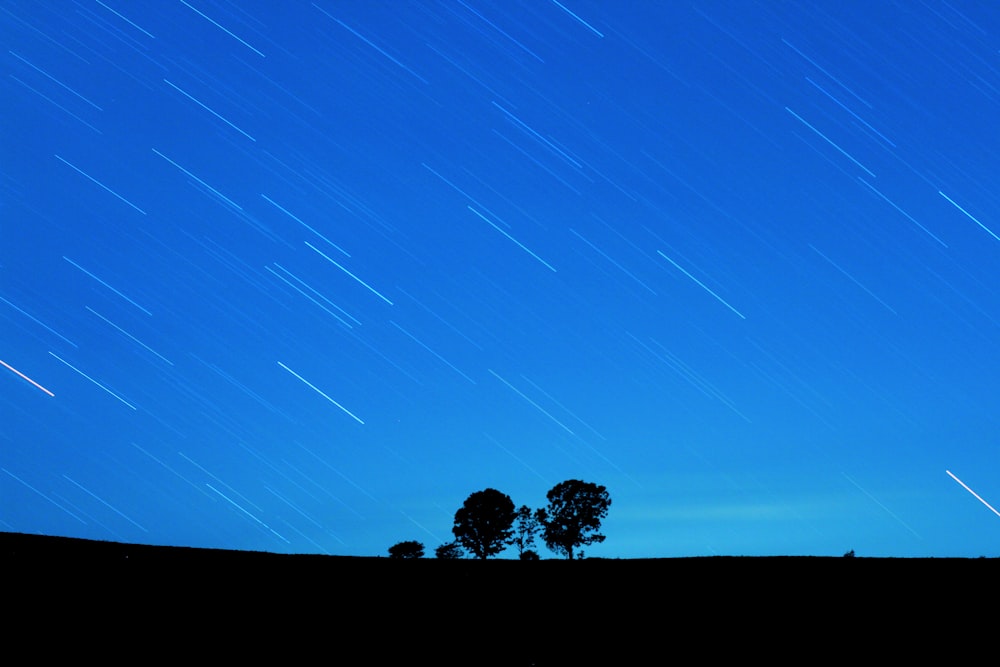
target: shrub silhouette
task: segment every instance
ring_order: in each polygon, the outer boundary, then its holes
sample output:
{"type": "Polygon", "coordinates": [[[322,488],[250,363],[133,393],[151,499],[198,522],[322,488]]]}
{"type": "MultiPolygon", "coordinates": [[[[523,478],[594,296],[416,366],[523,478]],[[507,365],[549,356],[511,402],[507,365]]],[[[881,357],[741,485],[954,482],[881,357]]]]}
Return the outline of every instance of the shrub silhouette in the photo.
{"type": "Polygon", "coordinates": [[[435,550],[435,557],[439,559],[460,559],[464,557],[464,551],[459,543],[454,541],[439,545],[435,550]]]}
{"type": "Polygon", "coordinates": [[[424,545],[416,540],[411,540],[397,543],[390,547],[388,550],[390,558],[399,559],[418,559],[424,557],[424,545]]]}

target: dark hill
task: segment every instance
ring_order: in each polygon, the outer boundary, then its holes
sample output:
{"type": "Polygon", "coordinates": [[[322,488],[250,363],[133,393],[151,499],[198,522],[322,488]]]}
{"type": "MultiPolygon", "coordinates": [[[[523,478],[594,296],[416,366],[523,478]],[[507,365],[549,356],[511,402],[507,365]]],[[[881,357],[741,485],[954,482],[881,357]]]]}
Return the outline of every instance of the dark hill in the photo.
{"type": "Polygon", "coordinates": [[[308,660],[337,665],[477,665],[636,665],[762,659],[768,662],[807,664],[835,657],[864,663],[924,656],[924,649],[955,651],[954,660],[995,635],[996,593],[1000,562],[996,559],[889,559],[808,557],[542,560],[535,562],[337,557],[148,546],[0,532],[0,561],[6,581],[7,637],[24,639],[18,629],[51,634],[82,632],[91,639],[74,651],[96,650],[105,658],[124,648],[124,658],[145,663],[154,651],[194,653],[197,663],[214,659],[296,663],[308,660]],[[141,653],[133,654],[127,642],[141,642],[141,653]]]}

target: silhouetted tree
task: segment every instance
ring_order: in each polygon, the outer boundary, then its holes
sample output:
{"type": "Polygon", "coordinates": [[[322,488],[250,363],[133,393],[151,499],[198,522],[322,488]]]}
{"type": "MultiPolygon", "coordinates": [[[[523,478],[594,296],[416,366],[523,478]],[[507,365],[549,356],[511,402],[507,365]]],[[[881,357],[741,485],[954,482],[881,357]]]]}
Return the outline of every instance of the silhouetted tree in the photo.
{"type": "Polygon", "coordinates": [[[535,535],[540,531],[541,525],[536,514],[526,505],[522,505],[516,512],[512,536],[509,543],[516,546],[518,550],[519,556],[523,560],[523,554],[534,546],[535,535]]]}
{"type": "Polygon", "coordinates": [[[411,540],[397,543],[388,549],[390,558],[399,559],[416,559],[424,557],[424,545],[417,541],[411,540]]]}
{"type": "Polygon", "coordinates": [[[460,559],[464,557],[464,551],[459,543],[454,541],[439,545],[435,550],[435,556],[439,559],[460,559]]]}
{"type": "Polygon", "coordinates": [[[850,550],[843,555],[843,557],[847,557],[851,558],[855,557],[855,553],[853,549],[850,550]]]}
{"type": "Polygon", "coordinates": [[[535,551],[530,549],[524,551],[520,553],[520,560],[525,561],[533,561],[540,560],[540,555],[535,551]]]}
{"type": "Polygon", "coordinates": [[[514,505],[509,496],[490,487],[482,491],[475,492],[468,497],[461,508],[455,513],[453,532],[459,543],[480,559],[485,559],[502,551],[509,542],[512,531],[511,527],[515,517],[514,505]]]}
{"type": "Polygon", "coordinates": [[[558,484],[547,493],[548,504],[547,508],[538,512],[537,517],[542,526],[542,537],[549,549],[570,559],[574,559],[574,549],[580,546],[603,542],[606,537],[597,532],[600,528],[601,521],[607,514],[611,501],[605,486],[578,480],[568,480],[558,484]]]}

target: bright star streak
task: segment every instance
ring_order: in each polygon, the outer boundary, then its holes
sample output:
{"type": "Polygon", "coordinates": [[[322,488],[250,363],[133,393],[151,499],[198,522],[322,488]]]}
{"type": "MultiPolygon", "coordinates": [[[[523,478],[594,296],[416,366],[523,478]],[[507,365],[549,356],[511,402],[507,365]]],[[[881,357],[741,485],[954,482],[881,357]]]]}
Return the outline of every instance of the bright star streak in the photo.
{"type": "Polygon", "coordinates": [[[556,0],[552,0],[552,2],[599,37],[603,38],[604,35],[572,11],[556,0]]]}
{"type": "Polygon", "coordinates": [[[75,481],[66,475],[64,473],[63,477],[92,497],[97,500],[116,513],[143,531],[148,533],[149,531],[113,506],[75,481]]]}
{"type": "Polygon", "coordinates": [[[514,243],[519,247],[552,271],[556,273],[556,269],[507,233],[491,221],[467,204],[467,208],[476,215],[488,223],[488,224],[514,243]]]}
{"type": "Polygon", "coordinates": [[[216,489],[211,485],[206,483],[207,487],[227,501],[242,512],[275,535],[284,542],[290,544],[289,540],[284,537],[275,531],[269,526],[220,491],[216,489]]]}
{"type": "Polygon", "coordinates": [[[145,344],[103,316],[98,313],[88,306],[84,307],[90,312],[101,319],[124,335],[162,360],[168,364],[174,366],[173,362],[167,359],[145,344]]]}
{"type": "Polygon", "coordinates": [[[91,382],[133,410],[137,410],[137,408],[129,403],[109,389],[99,382],[78,369],[56,355],[50,351],[49,354],[91,382]]]}
{"type": "Polygon", "coordinates": [[[827,137],[821,132],[798,115],[793,111],[786,106],[785,109],[798,120],[832,146],[843,155],[875,179],[876,175],[868,169],[838,145],[827,137]]]}
{"type": "Polygon", "coordinates": [[[657,250],[657,253],[672,264],[676,268],[682,272],[719,301],[733,312],[743,319],[746,319],[746,317],[709,288],[700,281],[685,270],[659,250],[657,250]]]}
{"type": "Polygon", "coordinates": [[[363,425],[365,422],[351,412],[301,376],[280,362],[276,363],[304,383],[351,417],[359,423],[363,425]]]}
{"type": "Polygon", "coordinates": [[[61,505],[51,498],[12,473],[5,469],[0,468],[5,473],[26,487],[51,503],[85,525],[88,525],[85,521],[61,505]]]}
{"type": "Polygon", "coordinates": [[[997,240],[1000,241],[1000,236],[999,236],[987,227],[962,207],[942,192],[939,190],[939,194],[960,211],[972,220],[983,229],[997,240]]]}
{"type": "Polygon", "coordinates": [[[174,84],[167,80],[163,79],[164,82],[207,111],[252,141],[256,142],[255,138],[200,101],[189,94],[174,84]]]}
{"type": "Polygon", "coordinates": [[[65,256],[62,258],[84,273],[112,291],[116,294],[130,303],[137,308],[141,310],[148,315],[152,316],[151,312],[144,308],[104,281],[88,271],[65,256]]]}
{"type": "Polygon", "coordinates": [[[54,396],[54,393],[47,389],[24,374],[12,367],[4,361],[0,360],[0,364],[14,373],[50,396],[54,396]]]}
{"type": "Polygon", "coordinates": [[[267,56],[230,31],[200,11],[183,0],[180,0],[180,2],[205,19],[241,43],[245,46],[259,55],[263,58],[267,56]]]}
{"type": "Polygon", "coordinates": [[[491,374],[520,396],[552,421],[571,435],[576,436],[576,434],[570,429],[559,421],[549,413],[506,380],[490,369],[487,369],[491,374]]]}
{"type": "Polygon", "coordinates": [[[262,193],[261,197],[268,202],[293,219],[298,222],[307,229],[315,234],[349,258],[351,255],[345,250],[331,241],[280,205],[278,204],[262,193]]]}
{"type": "Polygon", "coordinates": [[[147,215],[145,211],[123,197],[113,190],[58,155],[53,155],[59,160],[73,169],[126,204],[144,215],[147,215]]]}
{"type": "Polygon", "coordinates": [[[959,484],[981,502],[994,513],[1000,516],[1000,513],[958,478],[953,474],[950,471],[946,470],[946,473],[951,477],[959,484]]]}
{"type": "Polygon", "coordinates": [[[305,244],[333,264],[342,271],[376,295],[381,299],[390,305],[393,305],[393,302],[384,296],[365,282],[308,242],[305,242],[305,244]]]}

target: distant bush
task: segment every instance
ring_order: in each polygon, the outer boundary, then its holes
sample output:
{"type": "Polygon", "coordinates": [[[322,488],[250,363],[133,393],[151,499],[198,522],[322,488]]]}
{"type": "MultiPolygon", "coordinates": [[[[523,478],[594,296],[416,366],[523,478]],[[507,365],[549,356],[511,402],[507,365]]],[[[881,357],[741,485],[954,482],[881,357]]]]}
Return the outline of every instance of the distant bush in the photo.
{"type": "Polygon", "coordinates": [[[847,558],[851,558],[855,557],[855,553],[853,549],[850,550],[843,555],[843,557],[847,558]]]}
{"type": "Polygon", "coordinates": [[[460,544],[454,541],[438,546],[435,550],[435,557],[439,559],[460,559],[464,557],[465,553],[460,544]]]}
{"type": "Polygon", "coordinates": [[[411,540],[397,543],[388,549],[390,558],[399,559],[418,559],[424,557],[424,545],[417,541],[411,540]]]}

